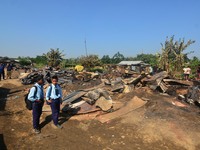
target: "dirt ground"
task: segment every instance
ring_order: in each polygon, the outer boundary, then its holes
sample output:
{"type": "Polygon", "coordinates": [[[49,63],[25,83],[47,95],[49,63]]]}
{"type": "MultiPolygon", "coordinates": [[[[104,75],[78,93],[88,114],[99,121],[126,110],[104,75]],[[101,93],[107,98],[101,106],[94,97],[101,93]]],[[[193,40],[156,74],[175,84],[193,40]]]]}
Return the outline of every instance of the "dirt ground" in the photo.
{"type": "MultiPolygon", "coordinates": [[[[32,131],[32,116],[31,112],[25,108],[24,99],[24,89],[31,86],[23,86],[18,79],[10,79],[6,80],[0,81],[0,149],[3,150],[5,149],[12,150],[18,149],[23,150],[29,149],[38,150],[50,149],[48,150],[87,150],[91,149],[104,150],[116,150],[120,149],[131,150],[135,149],[142,150],[190,150],[196,150],[200,149],[200,112],[198,107],[185,104],[187,107],[180,107],[172,104],[176,98],[151,91],[147,88],[143,88],[137,89],[130,93],[126,94],[116,94],[112,96],[114,102],[120,101],[120,102],[125,103],[135,96],[142,98],[148,98],[149,100],[147,104],[119,118],[109,121],[105,123],[101,123],[95,119],[76,120],[77,116],[71,116],[65,113],[62,113],[60,119],[63,129],[56,129],[52,128],[51,113],[43,113],[41,119],[41,134],[36,135],[32,131]]],[[[72,85],[65,88],[68,90],[73,89],[72,85]]],[[[82,85],[77,85],[75,86],[79,87],[82,85]]]]}

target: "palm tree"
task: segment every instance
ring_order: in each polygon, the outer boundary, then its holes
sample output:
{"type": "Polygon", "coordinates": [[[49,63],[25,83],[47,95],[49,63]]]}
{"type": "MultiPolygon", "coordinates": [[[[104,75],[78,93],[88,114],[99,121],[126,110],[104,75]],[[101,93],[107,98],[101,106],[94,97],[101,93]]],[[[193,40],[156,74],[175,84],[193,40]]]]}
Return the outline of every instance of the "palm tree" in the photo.
{"type": "Polygon", "coordinates": [[[51,48],[49,52],[46,52],[48,53],[43,55],[46,57],[48,61],[48,65],[52,67],[57,67],[63,59],[64,55],[64,54],[61,53],[64,51],[60,51],[59,48],[53,49],[51,48]]]}

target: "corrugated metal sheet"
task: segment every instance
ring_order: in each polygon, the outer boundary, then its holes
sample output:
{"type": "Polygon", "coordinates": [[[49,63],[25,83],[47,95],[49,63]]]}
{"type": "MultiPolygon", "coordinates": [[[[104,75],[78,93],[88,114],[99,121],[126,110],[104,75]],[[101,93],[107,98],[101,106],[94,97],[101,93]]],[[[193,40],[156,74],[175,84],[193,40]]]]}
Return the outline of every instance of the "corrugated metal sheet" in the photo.
{"type": "Polygon", "coordinates": [[[144,64],[144,62],[142,61],[122,61],[117,65],[135,65],[144,64]]]}

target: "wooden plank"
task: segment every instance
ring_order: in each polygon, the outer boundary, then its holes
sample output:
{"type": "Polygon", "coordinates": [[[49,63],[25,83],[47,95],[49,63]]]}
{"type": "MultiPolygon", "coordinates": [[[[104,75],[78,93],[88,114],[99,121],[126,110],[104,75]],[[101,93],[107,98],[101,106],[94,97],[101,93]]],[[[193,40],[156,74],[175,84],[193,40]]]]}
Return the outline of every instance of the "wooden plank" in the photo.
{"type": "Polygon", "coordinates": [[[163,82],[160,83],[160,87],[164,93],[165,92],[168,90],[168,86],[163,82]]]}
{"type": "Polygon", "coordinates": [[[77,92],[73,92],[68,95],[64,98],[63,99],[63,104],[67,104],[72,102],[80,98],[81,97],[87,93],[83,91],[75,91],[77,92]]]}
{"type": "Polygon", "coordinates": [[[171,79],[163,79],[163,81],[169,83],[167,84],[178,85],[176,84],[181,85],[179,84],[184,85],[191,86],[194,84],[191,82],[181,80],[171,79]]]}

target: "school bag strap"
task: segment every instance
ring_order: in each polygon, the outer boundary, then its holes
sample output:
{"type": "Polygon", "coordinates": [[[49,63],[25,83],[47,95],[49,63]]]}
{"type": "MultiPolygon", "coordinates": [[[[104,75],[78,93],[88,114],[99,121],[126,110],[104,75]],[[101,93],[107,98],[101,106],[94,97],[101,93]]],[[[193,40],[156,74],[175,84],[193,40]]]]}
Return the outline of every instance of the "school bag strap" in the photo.
{"type": "Polygon", "coordinates": [[[35,87],[34,96],[34,98],[36,98],[37,90],[37,86],[32,86],[35,87]]]}
{"type": "MultiPolygon", "coordinates": [[[[50,98],[52,91],[52,85],[51,83],[49,91],[48,98],[51,99],[51,96],[50,98]]],[[[58,85],[57,83],[58,87],[60,87],[59,83],[58,85]]]]}

